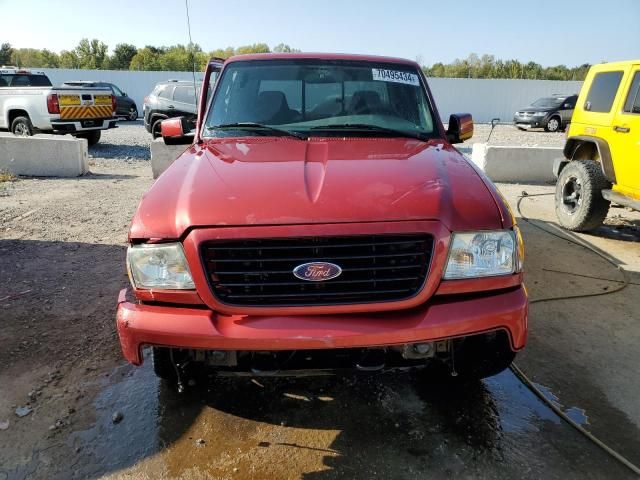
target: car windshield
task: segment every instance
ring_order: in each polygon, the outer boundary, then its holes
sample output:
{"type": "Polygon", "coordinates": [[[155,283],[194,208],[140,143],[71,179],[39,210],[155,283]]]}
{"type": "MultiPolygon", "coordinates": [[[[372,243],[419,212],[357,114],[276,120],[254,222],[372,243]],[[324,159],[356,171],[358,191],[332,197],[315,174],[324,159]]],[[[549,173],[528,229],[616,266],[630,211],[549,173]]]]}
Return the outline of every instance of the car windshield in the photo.
{"type": "Polygon", "coordinates": [[[545,107],[554,108],[560,106],[563,102],[565,98],[555,97],[544,97],[546,98],[541,98],[532,103],[531,106],[536,107],[545,107]]]}
{"type": "Polygon", "coordinates": [[[204,136],[274,135],[287,133],[320,136],[403,136],[425,139],[437,136],[431,109],[417,70],[407,65],[357,61],[307,60],[240,61],[231,63],[224,69],[205,124],[204,136]]]}

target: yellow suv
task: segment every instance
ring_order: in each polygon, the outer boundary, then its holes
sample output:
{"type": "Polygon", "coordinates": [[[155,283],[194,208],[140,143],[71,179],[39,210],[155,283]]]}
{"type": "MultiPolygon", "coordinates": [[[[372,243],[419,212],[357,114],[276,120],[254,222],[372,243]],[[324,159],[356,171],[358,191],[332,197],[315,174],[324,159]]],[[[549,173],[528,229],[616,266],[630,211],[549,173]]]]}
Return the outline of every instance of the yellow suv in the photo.
{"type": "Polygon", "coordinates": [[[555,201],[557,218],[563,227],[573,231],[587,231],[597,228],[605,219],[611,202],[640,210],[640,60],[594,65],[590,70],[580,92],[567,135],[567,140],[564,149],[564,158],[554,161],[554,172],[557,178],[555,201]]]}

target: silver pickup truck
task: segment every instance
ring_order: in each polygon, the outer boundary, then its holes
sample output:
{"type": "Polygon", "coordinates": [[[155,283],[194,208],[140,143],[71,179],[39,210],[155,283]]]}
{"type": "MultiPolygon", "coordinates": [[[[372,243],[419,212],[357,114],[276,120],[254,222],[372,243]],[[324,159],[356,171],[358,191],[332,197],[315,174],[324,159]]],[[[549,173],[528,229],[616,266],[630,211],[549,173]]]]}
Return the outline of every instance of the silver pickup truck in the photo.
{"type": "Polygon", "coordinates": [[[0,129],[7,129],[17,135],[32,135],[39,132],[48,133],[71,134],[88,140],[89,145],[94,145],[100,140],[101,130],[118,127],[115,115],[115,98],[109,89],[101,88],[66,87],[53,87],[50,80],[44,73],[14,68],[0,68],[0,129]]]}

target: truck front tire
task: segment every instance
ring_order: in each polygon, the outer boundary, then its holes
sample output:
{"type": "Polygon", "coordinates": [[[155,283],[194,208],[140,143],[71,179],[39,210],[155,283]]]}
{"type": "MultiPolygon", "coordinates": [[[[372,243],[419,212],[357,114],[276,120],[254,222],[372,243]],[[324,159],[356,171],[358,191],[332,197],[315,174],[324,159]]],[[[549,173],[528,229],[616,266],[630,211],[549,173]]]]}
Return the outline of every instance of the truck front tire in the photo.
{"type": "Polygon", "coordinates": [[[33,126],[29,118],[25,116],[18,116],[12,121],[11,126],[11,131],[14,135],[23,136],[33,136],[33,126]]]}
{"type": "Polygon", "coordinates": [[[83,138],[87,139],[89,147],[90,146],[92,146],[98,143],[101,137],[101,131],[99,130],[94,130],[84,133],[80,133],[76,135],[79,138],[83,138]]]}
{"type": "Polygon", "coordinates": [[[602,224],[607,215],[610,204],[608,200],[604,199],[601,193],[603,189],[611,188],[610,182],[606,179],[598,162],[591,160],[576,160],[568,163],[562,170],[557,180],[555,196],[555,204],[556,214],[560,224],[569,231],[587,231],[595,229],[602,224]]]}
{"type": "Polygon", "coordinates": [[[174,383],[177,382],[177,377],[176,368],[172,361],[170,351],[172,349],[165,347],[152,347],[152,357],[153,369],[156,376],[170,383],[174,383]]]}

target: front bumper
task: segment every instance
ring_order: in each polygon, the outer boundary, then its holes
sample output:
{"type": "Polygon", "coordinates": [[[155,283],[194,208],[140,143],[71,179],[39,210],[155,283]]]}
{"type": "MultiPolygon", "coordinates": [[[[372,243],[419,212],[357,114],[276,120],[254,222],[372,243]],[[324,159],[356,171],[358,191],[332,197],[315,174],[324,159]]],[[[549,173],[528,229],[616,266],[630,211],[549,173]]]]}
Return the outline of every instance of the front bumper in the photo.
{"type": "Polygon", "coordinates": [[[520,126],[532,128],[538,128],[546,126],[548,116],[525,116],[515,115],[513,121],[516,126],[520,126]]]}
{"type": "Polygon", "coordinates": [[[54,131],[60,133],[68,133],[85,132],[95,130],[102,130],[106,129],[117,128],[117,119],[112,117],[107,119],[89,119],[70,121],[65,120],[57,121],[52,121],[51,124],[54,131]]]}
{"type": "Polygon", "coordinates": [[[325,349],[381,346],[441,340],[503,329],[508,333],[512,349],[516,351],[525,347],[527,332],[528,300],[524,285],[507,290],[471,295],[453,295],[435,296],[425,304],[411,309],[374,313],[318,315],[221,315],[207,308],[141,304],[127,301],[126,290],[120,292],[117,311],[117,328],[124,356],[130,363],[142,365],[141,347],[149,345],[194,349],[239,350],[255,350],[260,351],[325,349]]]}

